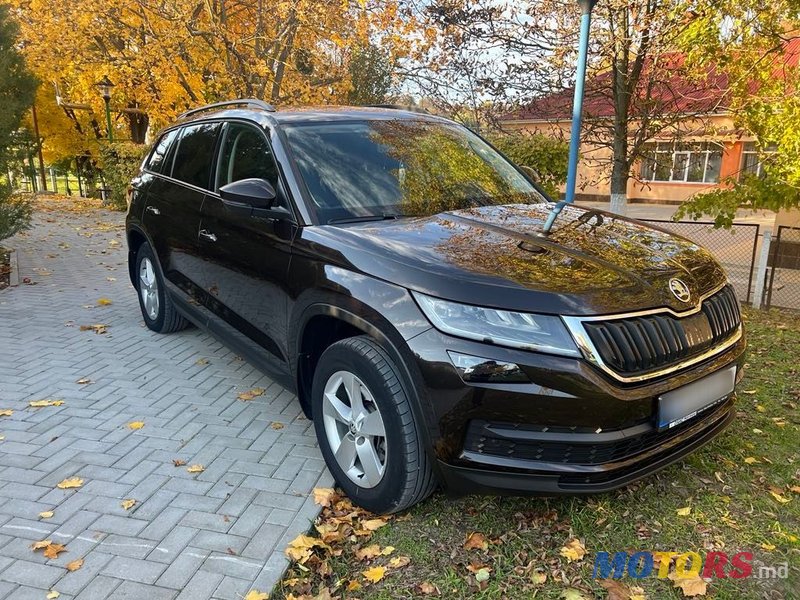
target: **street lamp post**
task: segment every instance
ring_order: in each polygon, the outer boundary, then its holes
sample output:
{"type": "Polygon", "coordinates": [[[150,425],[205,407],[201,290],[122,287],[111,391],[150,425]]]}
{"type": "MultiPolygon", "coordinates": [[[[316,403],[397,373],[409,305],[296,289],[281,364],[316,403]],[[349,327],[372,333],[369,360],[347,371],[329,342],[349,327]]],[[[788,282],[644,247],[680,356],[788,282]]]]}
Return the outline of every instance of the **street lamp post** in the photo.
{"type": "Polygon", "coordinates": [[[111,89],[116,85],[112,83],[106,74],[101,81],[96,84],[100,90],[105,103],[105,108],[107,128],[107,134],[109,142],[113,142],[113,132],[112,127],[110,105],[111,93],[111,89]]]}
{"type": "Polygon", "coordinates": [[[580,135],[588,49],[591,12],[598,0],[578,0],[582,10],[576,80],[573,102],[573,108],[567,177],[565,197],[565,202],[572,203],[574,199],[580,143],[580,135]]]}
{"type": "Polygon", "coordinates": [[[590,25],[591,21],[591,13],[598,0],[578,0],[582,12],[580,29],[579,48],[576,77],[573,99],[573,108],[568,163],[568,169],[564,201],[558,203],[550,213],[543,227],[543,231],[545,235],[549,234],[555,220],[566,204],[570,204],[574,201],[580,144],[580,135],[588,50],[590,25]]]}

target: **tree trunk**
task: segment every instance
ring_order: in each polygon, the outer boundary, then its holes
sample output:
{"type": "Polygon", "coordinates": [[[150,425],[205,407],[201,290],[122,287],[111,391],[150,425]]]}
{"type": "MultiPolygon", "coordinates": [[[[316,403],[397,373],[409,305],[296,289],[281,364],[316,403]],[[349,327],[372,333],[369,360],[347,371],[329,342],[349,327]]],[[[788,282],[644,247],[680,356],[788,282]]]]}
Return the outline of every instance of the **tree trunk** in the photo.
{"type": "Polygon", "coordinates": [[[610,190],[610,212],[622,215],[625,215],[627,211],[627,186],[629,175],[625,158],[615,157],[613,163],[610,190]]]}

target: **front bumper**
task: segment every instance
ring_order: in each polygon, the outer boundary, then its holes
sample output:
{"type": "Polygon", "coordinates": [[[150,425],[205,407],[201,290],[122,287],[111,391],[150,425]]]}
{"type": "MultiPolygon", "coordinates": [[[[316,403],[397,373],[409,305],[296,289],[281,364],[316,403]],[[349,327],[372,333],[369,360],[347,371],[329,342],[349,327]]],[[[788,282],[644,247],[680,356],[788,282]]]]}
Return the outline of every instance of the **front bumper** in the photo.
{"type": "Polygon", "coordinates": [[[732,395],[671,430],[659,432],[656,426],[658,396],[732,365],[737,364],[737,382],[741,379],[745,345],[744,336],[728,348],[687,370],[643,383],[627,385],[613,380],[584,360],[527,352],[454,338],[430,330],[408,341],[422,377],[420,394],[426,416],[426,423],[442,482],[451,493],[503,493],[576,494],[602,492],[625,485],[673,463],[717,436],[734,418],[732,395]],[[529,383],[465,383],[449,358],[448,351],[517,364],[528,377],[529,383]]]}

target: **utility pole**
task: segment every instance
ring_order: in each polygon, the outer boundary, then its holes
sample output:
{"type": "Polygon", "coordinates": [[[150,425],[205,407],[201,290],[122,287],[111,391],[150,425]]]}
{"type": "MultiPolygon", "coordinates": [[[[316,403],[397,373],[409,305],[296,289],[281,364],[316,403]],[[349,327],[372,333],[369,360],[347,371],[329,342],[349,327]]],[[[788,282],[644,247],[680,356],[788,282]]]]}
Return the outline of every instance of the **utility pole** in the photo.
{"type": "Polygon", "coordinates": [[[35,104],[31,107],[32,113],[32,121],[38,154],[40,178],[41,182],[41,191],[47,191],[47,185],[45,167],[43,159],[42,142],[39,132],[37,114],[35,104]]]}

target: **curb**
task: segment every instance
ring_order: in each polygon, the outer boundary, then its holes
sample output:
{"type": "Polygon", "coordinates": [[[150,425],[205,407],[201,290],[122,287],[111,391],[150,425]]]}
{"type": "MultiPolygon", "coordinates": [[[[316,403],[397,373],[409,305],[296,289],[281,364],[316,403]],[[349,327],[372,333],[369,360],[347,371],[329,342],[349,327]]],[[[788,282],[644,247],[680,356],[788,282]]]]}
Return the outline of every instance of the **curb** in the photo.
{"type": "Polygon", "coordinates": [[[8,257],[10,270],[9,277],[9,287],[15,287],[19,285],[19,274],[17,256],[17,251],[12,249],[8,251],[9,253],[8,257]]]}

